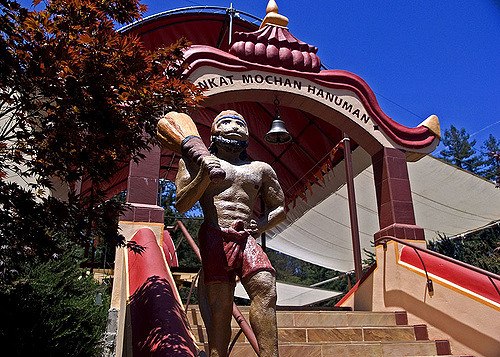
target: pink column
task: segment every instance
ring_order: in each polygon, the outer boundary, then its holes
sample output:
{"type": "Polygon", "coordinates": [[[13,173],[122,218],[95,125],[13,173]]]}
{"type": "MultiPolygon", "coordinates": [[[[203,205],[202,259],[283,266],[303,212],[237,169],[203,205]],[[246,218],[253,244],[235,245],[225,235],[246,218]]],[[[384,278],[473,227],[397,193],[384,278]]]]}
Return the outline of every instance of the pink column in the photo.
{"type": "Polygon", "coordinates": [[[380,230],[375,235],[375,240],[386,235],[392,236],[403,239],[420,240],[425,240],[423,229],[415,225],[415,218],[411,193],[405,153],[400,150],[391,148],[384,148],[372,157],[375,184],[379,217],[379,222],[380,230]]]}
{"type": "Polygon", "coordinates": [[[131,205],[130,209],[124,212],[120,218],[121,221],[150,222],[163,223],[164,213],[163,208],[157,206],[161,148],[155,145],[150,151],[144,151],[145,158],[137,163],[131,161],[129,167],[129,172],[127,186],[127,202],[131,205]]]}

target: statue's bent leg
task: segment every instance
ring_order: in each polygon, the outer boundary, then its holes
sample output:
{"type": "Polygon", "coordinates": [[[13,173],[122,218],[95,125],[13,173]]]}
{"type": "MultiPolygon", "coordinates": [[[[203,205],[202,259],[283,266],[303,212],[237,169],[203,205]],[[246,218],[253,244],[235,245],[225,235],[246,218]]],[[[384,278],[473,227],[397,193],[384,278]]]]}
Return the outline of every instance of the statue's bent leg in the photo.
{"type": "Polygon", "coordinates": [[[231,336],[231,326],[232,310],[234,290],[234,285],[230,283],[210,283],[205,286],[210,307],[211,323],[210,329],[208,333],[210,353],[210,357],[227,357],[227,351],[231,336]]]}
{"type": "Polygon", "coordinates": [[[249,278],[245,281],[244,286],[251,300],[250,313],[250,322],[258,341],[261,357],[274,357],[278,356],[278,341],[276,315],[276,284],[275,277],[271,272],[265,271],[260,271],[249,278]]]}
{"type": "Polygon", "coordinates": [[[198,280],[198,289],[197,293],[198,297],[198,303],[201,315],[208,334],[210,329],[211,323],[210,311],[210,307],[206,290],[206,286],[204,282],[204,272],[202,268],[198,280]]]}

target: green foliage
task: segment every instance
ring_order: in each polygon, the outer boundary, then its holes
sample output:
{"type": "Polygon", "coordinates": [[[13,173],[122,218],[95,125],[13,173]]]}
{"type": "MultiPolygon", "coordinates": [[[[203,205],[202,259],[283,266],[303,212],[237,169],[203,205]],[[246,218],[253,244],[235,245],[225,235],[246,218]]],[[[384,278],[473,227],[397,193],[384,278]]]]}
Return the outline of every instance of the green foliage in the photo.
{"type": "Polygon", "coordinates": [[[277,273],[277,280],[295,284],[305,285],[308,286],[313,284],[339,275],[340,273],[290,256],[268,248],[267,250],[267,254],[271,262],[277,273]]]}
{"type": "MultiPolygon", "coordinates": [[[[199,202],[187,212],[182,214],[175,209],[175,185],[172,181],[162,180],[160,182],[160,206],[165,209],[165,226],[169,226],[173,227],[177,221],[182,221],[188,231],[199,247],[198,232],[203,221],[203,214],[199,202]]],[[[177,254],[179,266],[193,268],[201,268],[201,264],[186,239],[184,239],[181,231],[179,229],[170,232],[172,239],[176,245],[182,240],[182,242],[177,250],[177,254]]]]}
{"type": "Polygon", "coordinates": [[[29,190],[25,190],[14,183],[10,183],[0,180],[0,239],[3,243],[0,247],[0,284],[7,284],[16,278],[16,274],[24,265],[35,261],[46,262],[52,259],[54,255],[61,255],[77,247],[85,245],[89,239],[94,239],[98,237],[108,242],[120,243],[120,238],[117,232],[117,215],[122,209],[122,205],[114,200],[108,200],[93,208],[93,216],[89,217],[89,210],[81,210],[81,200],[70,195],[68,201],[63,202],[51,197],[39,197],[29,190]],[[92,219],[92,232],[88,230],[89,219],[92,219]]]}
{"type": "MultiPolygon", "coordinates": [[[[485,141],[481,148],[480,156],[477,155],[474,147],[476,140],[470,140],[470,137],[463,128],[459,130],[452,126],[446,130],[442,141],[446,148],[440,152],[442,157],[447,161],[459,167],[480,175],[489,180],[496,181],[496,187],[500,189],[500,141],[490,134],[489,138],[485,141]]],[[[445,236],[440,236],[439,240],[432,242],[428,242],[428,248],[456,259],[481,268],[498,274],[500,271],[500,259],[498,251],[498,244],[500,244],[500,229],[496,226],[472,234],[468,234],[464,237],[458,237],[451,239],[445,236]]]]}
{"type": "Polygon", "coordinates": [[[463,169],[476,173],[481,163],[480,157],[479,159],[474,148],[476,141],[474,140],[470,140],[470,136],[463,127],[460,131],[451,124],[450,129],[445,130],[442,142],[446,148],[440,152],[441,156],[444,160],[453,164],[463,169]]]}
{"type": "Polygon", "coordinates": [[[452,125],[450,128],[445,130],[442,142],[446,147],[440,152],[441,158],[461,168],[480,175],[489,180],[495,181],[498,187],[500,187],[500,141],[490,134],[489,138],[484,142],[479,153],[474,148],[476,141],[470,139],[470,136],[463,127],[460,131],[452,125]]]}
{"type": "Polygon", "coordinates": [[[498,274],[500,274],[500,254],[499,250],[500,244],[500,227],[498,224],[494,226],[462,237],[449,238],[441,235],[439,240],[433,241],[427,243],[429,249],[488,271],[498,274]]]}
{"type": "Polygon", "coordinates": [[[98,347],[106,321],[109,298],[104,287],[99,286],[96,281],[79,268],[77,262],[69,257],[54,259],[45,263],[25,265],[13,285],[0,285],[0,342],[4,351],[9,351],[9,356],[98,356],[100,352],[98,347]],[[101,294],[103,303],[96,305],[96,294],[101,294]]]}
{"type": "MultiPolygon", "coordinates": [[[[365,248],[363,248],[363,252],[365,253],[365,257],[366,258],[362,259],[362,266],[369,267],[376,263],[376,256],[375,252],[370,251],[365,248]]],[[[373,242],[372,241],[372,246],[374,246],[373,242]]]]}
{"type": "Polygon", "coordinates": [[[487,179],[494,181],[496,181],[497,185],[500,185],[500,140],[497,140],[494,136],[490,134],[489,138],[485,141],[482,147],[482,154],[485,159],[483,163],[483,176],[487,179]]]}

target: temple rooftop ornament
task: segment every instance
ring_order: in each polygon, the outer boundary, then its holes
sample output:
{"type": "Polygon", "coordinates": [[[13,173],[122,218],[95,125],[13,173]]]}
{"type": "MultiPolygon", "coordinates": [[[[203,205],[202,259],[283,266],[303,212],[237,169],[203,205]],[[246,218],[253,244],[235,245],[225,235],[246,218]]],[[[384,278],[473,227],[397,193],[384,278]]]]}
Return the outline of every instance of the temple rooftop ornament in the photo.
{"type": "Polygon", "coordinates": [[[266,14],[267,14],[262,23],[260,26],[260,29],[264,27],[267,24],[271,24],[277,26],[286,27],[288,25],[289,19],[286,17],[278,13],[278,7],[275,1],[274,0],[270,0],[266,8],[266,14]]]}
{"type": "Polygon", "coordinates": [[[234,43],[228,52],[242,59],[251,62],[305,72],[319,72],[321,68],[321,62],[317,54],[318,48],[299,40],[290,33],[287,27],[289,20],[285,16],[278,14],[278,8],[274,0],[270,0],[266,9],[267,14],[258,30],[253,32],[234,32],[234,43]]]}

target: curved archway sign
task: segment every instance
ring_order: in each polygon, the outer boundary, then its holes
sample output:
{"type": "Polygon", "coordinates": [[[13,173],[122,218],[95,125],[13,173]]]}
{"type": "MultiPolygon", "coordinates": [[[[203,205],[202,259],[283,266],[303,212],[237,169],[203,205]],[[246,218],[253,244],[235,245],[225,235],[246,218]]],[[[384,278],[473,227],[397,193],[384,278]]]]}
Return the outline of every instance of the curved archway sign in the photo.
{"type": "Polygon", "coordinates": [[[332,124],[350,136],[372,156],[385,147],[396,148],[408,152],[409,159],[413,160],[433,151],[439,142],[439,132],[434,129],[439,127],[437,117],[432,116],[416,128],[409,128],[399,124],[388,117],[380,108],[371,89],[361,78],[349,72],[338,70],[324,70],[318,73],[295,70],[292,62],[292,69],[247,61],[210,46],[192,46],[184,55],[189,68],[185,73],[191,80],[205,90],[205,105],[211,106],[228,102],[237,102],[252,101],[271,104],[277,96],[282,105],[308,112],[332,124]]]}

